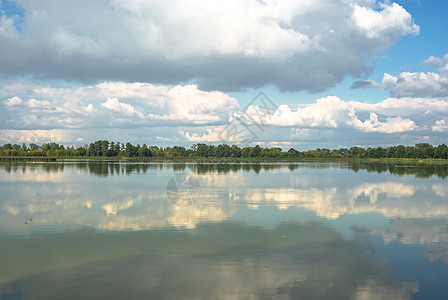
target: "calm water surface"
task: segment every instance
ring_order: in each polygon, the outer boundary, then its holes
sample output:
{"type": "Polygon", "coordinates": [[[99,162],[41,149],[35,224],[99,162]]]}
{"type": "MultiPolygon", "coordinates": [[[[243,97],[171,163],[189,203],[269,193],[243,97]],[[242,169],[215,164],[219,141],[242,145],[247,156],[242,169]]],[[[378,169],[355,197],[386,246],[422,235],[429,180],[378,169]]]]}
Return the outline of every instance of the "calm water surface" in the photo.
{"type": "Polygon", "coordinates": [[[116,162],[69,161],[54,163],[0,163],[0,294],[3,299],[448,299],[448,192],[447,167],[398,166],[382,164],[310,163],[265,165],[128,164],[116,162]]]}

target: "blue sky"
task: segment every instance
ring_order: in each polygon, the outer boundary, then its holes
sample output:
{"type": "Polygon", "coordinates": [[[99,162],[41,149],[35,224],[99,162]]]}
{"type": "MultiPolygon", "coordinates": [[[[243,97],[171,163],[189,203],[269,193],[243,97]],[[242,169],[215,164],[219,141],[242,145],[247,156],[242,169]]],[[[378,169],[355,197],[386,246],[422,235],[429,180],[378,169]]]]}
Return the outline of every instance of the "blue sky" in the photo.
{"type": "Polygon", "coordinates": [[[436,144],[447,143],[448,129],[448,72],[447,21],[448,3],[444,1],[317,0],[313,1],[229,1],[225,4],[213,1],[171,2],[130,0],[74,1],[60,1],[0,0],[0,143],[41,143],[53,141],[68,145],[82,145],[98,139],[146,144],[189,146],[197,142],[214,143],[256,144],[302,149],[406,144],[411,145],[421,142],[436,144]],[[276,109],[268,109],[259,98],[251,102],[261,91],[267,96],[276,109]]]}

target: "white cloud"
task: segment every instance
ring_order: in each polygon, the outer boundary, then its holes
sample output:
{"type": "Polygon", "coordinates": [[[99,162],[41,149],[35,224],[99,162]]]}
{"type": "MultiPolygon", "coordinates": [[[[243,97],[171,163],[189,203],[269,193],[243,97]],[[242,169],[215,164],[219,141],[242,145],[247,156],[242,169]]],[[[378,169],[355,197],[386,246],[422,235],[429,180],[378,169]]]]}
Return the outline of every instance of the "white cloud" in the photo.
{"type": "Polygon", "coordinates": [[[362,88],[380,87],[384,90],[391,90],[391,95],[398,98],[403,97],[448,97],[448,74],[429,72],[401,72],[398,76],[394,76],[387,73],[384,73],[382,84],[380,84],[372,80],[358,81],[354,82],[351,88],[355,89],[362,88]]]}
{"type": "Polygon", "coordinates": [[[132,105],[125,103],[119,102],[117,98],[107,98],[106,102],[101,104],[101,106],[108,109],[116,112],[121,113],[127,116],[131,116],[135,115],[139,117],[143,117],[143,116],[140,112],[136,111],[134,107],[132,105]]]}
{"type": "Polygon", "coordinates": [[[365,62],[374,58],[375,52],[389,48],[404,35],[418,35],[419,29],[406,9],[395,3],[380,3],[377,11],[372,1],[336,1],[329,0],[307,1],[260,1],[244,0],[187,2],[180,0],[164,2],[157,1],[123,0],[91,2],[60,0],[58,6],[51,1],[39,1],[17,0],[24,11],[24,17],[20,24],[21,32],[17,31],[14,19],[2,15],[0,20],[0,75],[8,76],[31,74],[43,78],[73,80],[84,82],[113,81],[134,81],[173,84],[195,81],[202,90],[230,90],[274,84],[282,90],[297,90],[320,91],[339,82],[347,75],[358,77],[372,70],[365,62]]]}
{"type": "MultiPolygon", "coordinates": [[[[205,129],[206,132],[201,135],[200,133],[194,133],[190,134],[189,132],[181,132],[181,134],[184,134],[187,140],[191,142],[219,142],[224,141],[224,137],[225,137],[224,131],[226,130],[226,126],[218,126],[215,128],[209,128],[205,129]]],[[[240,134],[236,137],[234,138],[239,139],[237,140],[244,138],[244,137],[245,136],[240,134]]]]}
{"type": "Polygon", "coordinates": [[[329,127],[336,128],[338,125],[344,118],[344,114],[347,114],[350,107],[348,103],[341,100],[338,97],[332,96],[318,99],[312,104],[301,105],[294,109],[287,105],[279,105],[277,110],[274,114],[270,114],[264,111],[258,106],[250,106],[247,111],[248,123],[254,123],[250,120],[256,120],[261,119],[266,125],[283,126],[293,126],[316,127],[329,127]]]}
{"type": "Polygon", "coordinates": [[[54,88],[36,85],[30,82],[7,82],[0,88],[0,99],[4,98],[3,104],[5,109],[6,117],[15,128],[26,129],[48,129],[59,128],[67,120],[72,120],[71,126],[78,128],[95,126],[96,128],[116,126],[131,122],[137,126],[162,124],[170,126],[182,124],[199,124],[204,125],[222,123],[227,123],[230,112],[238,110],[238,101],[224,93],[216,91],[208,92],[199,90],[196,85],[174,86],[168,86],[139,83],[109,82],[88,86],[61,88],[54,88]],[[33,120],[28,117],[22,117],[31,114],[39,116],[33,120]]]}
{"type": "Polygon", "coordinates": [[[163,141],[169,141],[170,139],[165,137],[157,136],[156,135],[156,140],[163,141]]]}
{"type": "Polygon", "coordinates": [[[382,82],[382,86],[380,86],[384,89],[389,89],[393,87],[397,84],[399,78],[394,76],[387,73],[384,73],[382,82]]]}
{"type": "Polygon", "coordinates": [[[353,119],[348,122],[352,126],[366,132],[375,132],[392,133],[396,133],[410,131],[415,130],[416,126],[415,122],[409,119],[403,119],[400,117],[391,118],[387,118],[385,122],[378,121],[378,115],[374,113],[370,113],[370,119],[366,120],[363,122],[358,119],[353,113],[352,115],[353,119]]]}
{"type": "Polygon", "coordinates": [[[432,56],[429,57],[429,58],[425,60],[425,63],[426,65],[434,67],[441,66],[444,64],[444,60],[438,57],[432,56]]]}
{"type": "Polygon", "coordinates": [[[444,119],[440,120],[438,120],[436,121],[434,126],[432,126],[432,130],[438,132],[443,132],[448,131],[448,121],[444,119]]]}
{"type": "Polygon", "coordinates": [[[41,130],[8,130],[0,129],[0,143],[36,143],[51,142],[64,142],[73,140],[69,131],[63,129],[41,130]]]}
{"type": "Polygon", "coordinates": [[[447,72],[448,70],[448,53],[446,53],[443,57],[443,58],[432,56],[431,56],[427,59],[424,61],[427,66],[434,67],[440,67],[439,70],[441,72],[447,72]]]}
{"type": "Polygon", "coordinates": [[[439,70],[442,72],[448,72],[448,54],[445,54],[444,57],[445,63],[439,70]]]}
{"type": "MultiPolygon", "coordinates": [[[[257,106],[250,106],[247,111],[249,125],[252,120],[261,119],[264,124],[276,126],[296,126],[308,128],[312,128],[316,127],[323,128],[337,128],[349,126],[365,132],[372,132],[395,133],[399,132],[412,131],[417,128],[415,122],[407,118],[403,118],[399,116],[392,117],[388,116],[385,121],[380,121],[376,111],[384,105],[382,102],[365,106],[361,103],[343,101],[337,97],[332,96],[318,99],[314,104],[300,105],[294,109],[287,105],[280,105],[274,114],[269,114],[263,111],[257,106]],[[360,121],[355,111],[368,112],[370,109],[370,118],[364,121],[360,121]]],[[[409,104],[402,103],[400,109],[405,109],[409,104]]],[[[448,103],[444,104],[448,107],[448,103]]]]}
{"type": "Polygon", "coordinates": [[[392,94],[396,97],[448,97],[448,76],[430,72],[425,73],[421,72],[417,72],[413,73],[409,72],[401,72],[394,85],[391,80],[385,76],[383,79],[383,84],[385,88],[389,87],[393,87],[392,94]]]}
{"type": "Polygon", "coordinates": [[[46,100],[42,100],[40,101],[35,99],[31,99],[26,102],[26,106],[30,107],[31,108],[42,108],[47,107],[52,104],[48,101],[46,100]]]}
{"type": "Polygon", "coordinates": [[[425,64],[429,66],[439,66],[438,72],[403,72],[396,76],[386,73],[384,73],[381,84],[371,80],[355,81],[351,88],[353,89],[378,87],[384,90],[390,90],[391,95],[395,97],[448,97],[448,72],[448,54],[445,54],[443,58],[431,56],[425,60],[425,64]]]}
{"type": "MultiPolygon", "coordinates": [[[[65,136],[60,140],[72,144],[78,138],[83,138],[87,142],[93,139],[109,139],[151,144],[157,144],[161,141],[185,145],[188,142],[218,142],[225,141],[232,143],[252,140],[261,144],[312,141],[325,141],[339,145],[347,143],[347,146],[364,143],[372,137],[360,133],[382,133],[376,137],[380,143],[386,143],[387,135],[402,133],[412,134],[412,141],[417,142],[426,136],[428,142],[440,145],[448,111],[448,101],[443,99],[413,98],[407,97],[386,99],[377,103],[366,103],[354,101],[346,101],[334,96],[320,98],[311,103],[299,105],[279,104],[277,111],[268,111],[261,105],[252,105],[242,112],[238,100],[225,93],[215,91],[211,92],[201,91],[196,85],[168,86],[140,83],[108,82],[84,86],[55,88],[24,81],[4,81],[0,86],[0,123],[2,130],[0,134],[5,141],[48,141],[51,130],[62,130],[65,136]],[[237,121],[236,117],[240,117],[250,127],[246,127],[237,121]],[[30,134],[36,130],[47,133],[43,135],[30,134]],[[157,136],[169,138],[168,140],[157,139],[157,136]],[[347,142],[335,142],[343,138],[347,142]],[[97,128],[93,133],[89,128],[97,128]],[[110,128],[114,128],[113,134],[110,128]]],[[[403,136],[403,140],[410,140],[410,136],[403,136]]],[[[389,143],[404,142],[393,139],[389,143]]],[[[368,145],[374,144],[371,140],[368,145]]]]}
{"type": "Polygon", "coordinates": [[[414,24],[411,15],[402,7],[396,3],[389,5],[383,3],[379,3],[382,9],[381,11],[376,11],[368,7],[362,7],[358,5],[355,5],[354,10],[353,17],[358,27],[367,33],[368,38],[381,38],[385,33],[392,32],[396,35],[413,34],[419,34],[419,26],[414,24]]]}
{"type": "Polygon", "coordinates": [[[167,108],[167,113],[149,114],[148,117],[158,120],[182,121],[197,124],[207,124],[227,121],[227,115],[232,111],[238,109],[238,103],[236,99],[230,97],[226,94],[218,91],[207,92],[199,90],[196,85],[189,85],[185,86],[177,86],[168,90],[166,95],[162,96],[166,99],[159,99],[164,101],[167,108]]]}
{"type": "Polygon", "coordinates": [[[359,102],[349,102],[358,111],[372,111],[387,116],[393,116],[395,115],[420,117],[426,113],[428,119],[433,114],[438,114],[443,115],[448,113],[448,101],[440,99],[415,98],[405,97],[400,98],[389,98],[374,104],[359,102]]]}
{"type": "Polygon", "coordinates": [[[8,40],[15,39],[19,38],[17,28],[16,30],[14,18],[9,18],[6,16],[2,14],[0,17],[0,39],[4,40],[8,40]]]}
{"type": "Polygon", "coordinates": [[[23,100],[18,97],[14,96],[16,97],[13,97],[3,101],[4,105],[7,107],[11,107],[16,106],[22,104],[23,100]]]}
{"type": "Polygon", "coordinates": [[[267,145],[268,147],[285,148],[291,148],[293,145],[293,143],[288,141],[271,141],[273,142],[268,142],[267,145]]]}
{"type": "Polygon", "coordinates": [[[292,138],[296,137],[300,137],[300,138],[308,136],[310,133],[311,132],[310,129],[304,128],[303,129],[299,128],[291,128],[290,131],[290,137],[292,138]]]}

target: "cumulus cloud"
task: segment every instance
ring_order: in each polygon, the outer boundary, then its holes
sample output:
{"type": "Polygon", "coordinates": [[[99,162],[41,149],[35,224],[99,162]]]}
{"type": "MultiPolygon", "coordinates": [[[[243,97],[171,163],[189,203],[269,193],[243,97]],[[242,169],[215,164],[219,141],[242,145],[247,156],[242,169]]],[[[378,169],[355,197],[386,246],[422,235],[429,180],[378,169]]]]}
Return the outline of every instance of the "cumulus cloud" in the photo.
{"type": "Polygon", "coordinates": [[[440,74],[432,72],[403,72],[396,76],[385,73],[381,84],[378,83],[372,80],[356,81],[352,84],[352,89],[379,87],[385,90],[391,90],[390,94],[394,97],[448,97],[448,78],[447,74],[440,74]]]}
{"type": "Polygon", "coordinates": [[[311,130],[307,128],[291,128],[289,133],[291,138],[300,137],[300,138],[307,137],[310,133],[311,135],[311,130]]]}
{"type": "Polygon", "coordinates": [[[104,80],[121,81],[133,81],[172,84],[195,81],[202,90],[237,90],[248,87],[258,88],[267,84],[274,84],[282,90],[296,91],[305,90],[313,92],[320,91],[339,82],[347,75],[358,77],[371,71],[366,61],[374,58],[375,52],[389,48],[403,36],[419,34],[419,28],[405,9],[396,3],[380,3],[376,5],[362,1],[342,1],[322,0],[309,2],[273,1],[203,1],[187,2],[179,0],[166,2],[155,1],[123,0],[90,2],[61,0],[59,6],[48,0],[40,2],[17,0],[24,12],[19,33],[17,19],[2,14],[0,21],[0,75],[9,76],[30,74],[40,78],[74,80],[91,83],[104,80]]]}
{"type": "Polygon", "coordinates": [[[14,97],[13,97],[3,101],[4,105],[7,107],[12,107],[22,104],[23,100],[16,96],[14,97]]]}
{"type": "Polygon", "coordinates": [[[139,117],[143,117],[143,114],[135,110],[135,109],[132,105],[125,103],[119,102],[117,98],[107,98],[106,102],[101,104],[101,106],[105,108],[116,112],[121,113],[127,116],[131,116],[135,115],[139,117]]]}
{"type": "Polygon", "coordinates": [[[369,80],[355,81],[352,85],[351,89],[368,88],[377,87],[386,90],[390,90],[391,96],[396,97],[448,97],[448,70],[448,53],[442,58],[431,56],[425,60],[425,64],[429,66],[439,66],[438,72],[403,72],[396,76],[386,73],[383,76],[382,83],[378,83],[373,80],[369,80]]]}
{"type": "Polygon", "coordinates": [[[174,86],[167,86],[139,83],[107,82],[89,86],[61,88],[55,88],[23,82],[4,83],[0,95],[4,109],[3,113],[5,121],[4,129],[44,129],[67,128],[63,125],[68,123],[74,128],[87,128],[93,126],[100,128],[130,124],[138,126],[156,126],[162,124],[169,126],[183,124],[213,124],[226,123],[231,112],[238,109],[238,101],[226,94],[218,91],[207,92],[199,90],[196,85],[174,86]]]}
{"type": "MultiPolygon", "coordinates": [[[[365,132],[375,132],[394,133],[414,130],[417,127],[414,121],[408,118],[403,118],[399,116],[393,117],[387,116],[385,121],[380,121],[376,111],[384,105],[383,103],[374,104],[365,106],[361,103],[343,101],[337,97],[333,96],[318,99],[314,104],[301,105],[294,107],[286,105],[280,105],[274,114],[267,114],[261,111],[258,106],[252,106],[248,108],[247,113],[249,115],[248,124],[256,117],[249,116],[255,116],[261,117],[265,124],[276,126],[296,126],[308,128],[318,127],[329,128],[352,127],[365,132]],[[358,118],[357,111],[363,113],[370,111],[370,118],[362,121],[358,118]]],[[[399,107],[404,109],[404,105],[399,107]]]]}
{"type": "Polygon", "coordinates": [[[422,142],[429,142],[433,144],[440,144],[446,141],[440,127],[431,127],[445,124],[441,121],[448,112],[448,101],[435,99],[415,98],[390,98],[374,104],[351,101],[344,101],[336,97],[326,97],[317,100],[313,103],[300,105],[280,105],[275,113],[268,113],[259,106],[248,107],[245,113],[234,113],[238,118],[230,118],[227,126],[211,126],[204,128],[184,128],[180,133],[187,141],[216,143],[225,142],[230,144],[235,143],[241,146],[252,144],[268,145],[273,142],[279,145],[283,144],[282,148],[287,149],[290,145],[303,150],[319,147],[350,147],[354,145],[379,146],[389,146],[399,144],[409,144],[409,140],[415,143],[422,142]]]}
{"type": "Polygon", "coordinates": [[[343,117],[344,112],[350,108],[347,103],[334,96],[330,96],[323,98],[317,99],[315,103],[308,105],[302,105],[294,109],[287,105],[280,105],[274,114],[268,114],[263,111],[257,106],[250,106],[247,111],[248,121],[250,123],[258,118],[255,116],[261,116],[267,125],[284,126],[294,126],[317,127],[338,127],[338,123],[343,117]]]}
{"type": "Polygon", "coordinates": [[[442,116],[448,113],[448,101],[440,99],[414,98],[405,97],[400,98],[389,98],[374,104],[370,103],[356,102],[349,102],[356,110],[363,111],[372,111],[387,116],[393,116],[397,115],[418,117],[420,115],[426,115],[419,118],[429,118],[433,115],[438,115],[442,116]]]}
{"type": "Polygon", "coordinates": [[[394,97],[448,97],[448,76],[446,75],[429,72],[426,73],[422,72],[417,72],[413,73],[409,72],[403,72],[397,77],[388,77],[382,80],[386,87],[391,86],[393,89],[391,93],[394,97]]]}
{"type": "Polygon", "coordinates": [[[396,35],[409,34],[419,34],[419,26],[414,24],[413,23],[412,16],[397,3],[393,3],[389,5],[382,3],[378,3],[382,9],[381,11],[375,11],[368,7],[362,7],[356,4],[354,8],[353,18],[358,27],[365,31],[369,38],[378,38],[389,32],[396,35]]]}
{"type": "Polygon", "coordinates": [[[65,142],[73,140],[71,134],[68,130],[61,129],[45,130],[18,130],[2,129],[0,132],[0,143],[41,143],[42,141],[65,142]]]}
{"type": "Polygon", "coordinates": [[[438,57],[432,56],[429,57],[429,58],[425,60],[425,64],[429,66],[434,67],[442,66],[444,64],[444,60],[438,57]]]}
{"type": "MultiPolygon", "coordinates": [[[[201,134],[201,133],[194,132],[196,133],[183,132],[182,130],[181,134],[185,135],[185,137],[188,141],[193,142],[217,142],[224,141],[224,137],[223,132],[224,131],[226,127],[224,126],[220,126],[218,127],[205,129],[205,132],[201,134]]],[[[241,135],[236,138],[244,138],[241,135]]]]}
{"type": "Polygon", "coordinates": [[[273,142],[277,144],[317,139],[332,141],[351,138],[347,145],[359,144],[372,137],[357,135],[359,133],[382,133],[378,137],[384,142],[389,134],[410,133],[416,136],[428,136],[428,142],[438,144],[445,127],[448,110],[448,101],[442,99],[414,98],[407,97],[391,98],[375,103],[366,103],[354,101],[346,101],[334,96],[320,98],[308,104],[297,105],[287,104],[279,104],[276,110],[267,110],[258,102],[242,110],[237,99],[218,91],[209,92],[200,90],[196,85],[169,86],[140,83],[106,82],[93,85],[56,88],[25,81],[4,81],[0,86],[0,139],[5,142],[22,142],[57,141],[52,138],[55,130],[59,130],[58,140],[68,143],[79,143],[78,137],[88,142],[94,139],[107,139],[144,142],[158,144],[168,142],[182,144],[193,142],[263,143],[267,145],[273,142]],[[97,128],[93,133],[89,128],[97,128]],[[114,128],[113,136],[109,128],[114,128]]]}
{"type": "Polygon", "coordinates": [[[349,121],[349,124],[356,128],[366,132],[374,132],[395,133],[409,131],[413,131],[416,127],[416,123],[409,119],[403,119],[400,117],[391,118],[387,118],[385,122],[378,121],[378,115],[374,113],[370,113],[370,119],[366,120],[363,122],[358,119],[353,112],[352,116],[352,120],[349,121]]]}
{"type": "Polygon", "coordinates": [[[433,67],[440,67],[439,70],[439,71],[443,72],[447,72],[448,70],[448,53],[446,53],[442,58],[434,56],[431,56],[423,62],[428,66],[433,67]]]}
{"type": "Polygon", "coordinates": [[[438,120],[436,121],[434,126],[432,126],[432,129],[433,131],[442,132],[448,131],[448,120],[444,119],[440,120],[438,120]]]}

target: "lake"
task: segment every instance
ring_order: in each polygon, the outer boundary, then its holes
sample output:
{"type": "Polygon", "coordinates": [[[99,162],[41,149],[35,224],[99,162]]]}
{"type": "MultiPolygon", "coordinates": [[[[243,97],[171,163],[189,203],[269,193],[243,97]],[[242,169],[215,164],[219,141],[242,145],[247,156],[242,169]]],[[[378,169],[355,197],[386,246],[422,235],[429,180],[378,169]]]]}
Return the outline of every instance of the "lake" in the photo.
{"type": "Polygon", "coordinates": [[[302,162],[291,164],[240,164],[226,165],[208,164],[128,163],[109,161],[65,161],[50,163],[0,163],[0,299],[448,299],[448,173],[446,165],[430,166],[343,162],[302,162]]]}

